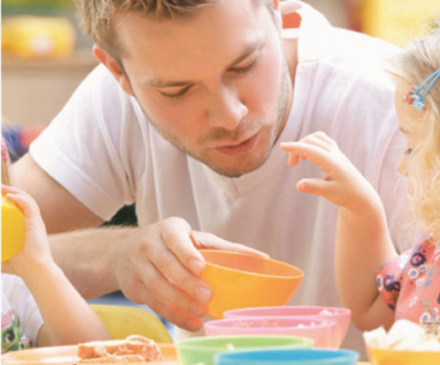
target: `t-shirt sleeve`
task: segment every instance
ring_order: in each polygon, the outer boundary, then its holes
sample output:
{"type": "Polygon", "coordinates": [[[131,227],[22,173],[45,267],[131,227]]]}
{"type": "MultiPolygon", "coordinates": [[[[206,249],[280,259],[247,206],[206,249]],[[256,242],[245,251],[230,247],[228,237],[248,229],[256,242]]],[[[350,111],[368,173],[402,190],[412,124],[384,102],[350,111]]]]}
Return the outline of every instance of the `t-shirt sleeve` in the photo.
{"type": "Polygon", "coordinates": [[[404,253],[382,267],[378,271],[376,276],[377,288],[381,294],[382,298],[390,309],[395,310],[397,301],[399,297],[402,285],[403,273],[407,264],[412,250],[409,250],[404,253]]]}
{"type": "Polygon", "coordinates": [[[124,205],[133,203],[135,194],[135,186],[130,169],[128,154],[130,150],[130,141],[126,139],[128,132],[133,133],[133,130],[127,131],[127,124],[138,118],[133,103],[133,99],[123,91],[105,67],[100,65],[84,80],[61,111],[35,141],[31,145],[29,151],[36,163],[53,178],[70,192],[89,209],[104,220],[110,219],[118,209],[124,205]]]}

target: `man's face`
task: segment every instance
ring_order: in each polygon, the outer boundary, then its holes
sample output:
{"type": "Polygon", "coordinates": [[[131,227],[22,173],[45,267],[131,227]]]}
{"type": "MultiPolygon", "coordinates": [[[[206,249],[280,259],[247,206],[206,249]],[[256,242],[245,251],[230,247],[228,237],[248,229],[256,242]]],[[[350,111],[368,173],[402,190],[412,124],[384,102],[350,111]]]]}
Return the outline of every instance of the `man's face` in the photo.
{"type": "Polygon", "coordinates": [[[284,124],[287,112],[286,106],[290,96],[291,84],[287,69],[279,33],[270,12],[264,4],[256,5],[254,0],[224,0],[201,11],[193,17],[185,19],[155,20],[144,18],[135,12],[117,18],[115,29],[120,42],[127,53],[122,62],[130,93],[134,95],[157,131],[172,144],[183,152],[204,163],[219,173],[231,177],[236,177],[254,170],[264,163],[284,124]]]}

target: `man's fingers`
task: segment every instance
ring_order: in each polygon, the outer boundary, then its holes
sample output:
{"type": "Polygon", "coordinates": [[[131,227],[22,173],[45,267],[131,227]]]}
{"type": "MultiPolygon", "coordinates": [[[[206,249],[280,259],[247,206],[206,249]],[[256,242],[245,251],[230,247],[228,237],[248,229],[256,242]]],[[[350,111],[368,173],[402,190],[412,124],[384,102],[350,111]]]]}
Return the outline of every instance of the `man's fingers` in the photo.
{"type": "Polygon", "coordinates": [[[211,249],[233,251],[247,254],[260,256],[265,257],[269,256],[265,253],[254,249],[242,244],[234,243],[230,242],[212,234],[206,232],[194,231],[193,230],[192,235],[194,244],[197,248],[204,249],[202,248],[211,249]]]}
{"type": "Polygon", "coordinates": [[[156,296],[152,296],[148,293],[145,293],[145,295],[140,295],[139,304],[145,304],[159,316],[166,319],[170,322],[176,325],[189,331],[198,331],[201,327],[201,321],[200,317],[191,314],[187,312],[181,308],[176,306],[174,303],[179,303],[177,302],[170,302],[156,296]]]}
{"type": "MultiPolygon", "coordinates": [[[[212,299],[212,289],[198,276],[203,272],[205,265],[203,257],[194,246],[191,237],[191,228],[187,222],[179,218],[170,218],[158,224],[160,235],[163,244],[153,248],[150,252],[150,257],[146,257],[146,260],[150,259],[157,271],[173,282],[173,284],[180,288],[202,304],[206,304],[212,299]]],[[[198,311],[200,314],[200,307],[198,311]]]]}
{"type": "MultiPolygon", "coordinates": [[[[165,277],[152,266],[144,266],[142,272],[140,272],[140,279],[130,287],[127,287],[128,291],[132,294],[132,300],[138,303],[145,303],[150,306],[154,310],[158,309],[154,302],[159,301],[166,303],[171,303],[175,307],[191,316],[198,317],[202,317],[206,315],[207,311],[207,304],[195,300],[182,289],[165,277]]],[[[202,280],[200,280],[201,285],[205,285],[202,280]]]]}
{"type": "Polygon", "coordinates": [[[169,218],[161,223],[160,231],[161,233],[161,237],[165,245],[184,266],[196,275],[200,275],[203,271],[205,267],[205,263],[203,257],[195,248],[190,236],[191,232],[191,228],[187,222],[179,218],[169,218]]]}
{"type": "Polygon", "coordinates": [[[162,317],[166,319],[177,326],[184,329],[188,331],[194,332],[200,330],[202,323],[200,318],[189,314],[183,311],[177,307],[167,302],[160,300],[155,300],[150,307],[155,313],[162,317]]]}
{"type": "Polygon", "coordinates": [[[209,302],[212,296],[212,292],[210,287],[197,276],[192,273],[185,267],[182,264],[173,253],[167,250],[168,251],[162,251],[160,255],[153,262],[158,271],[162,273],[166,276],[175,284],[201,303],[205,304],[209,302]]]}

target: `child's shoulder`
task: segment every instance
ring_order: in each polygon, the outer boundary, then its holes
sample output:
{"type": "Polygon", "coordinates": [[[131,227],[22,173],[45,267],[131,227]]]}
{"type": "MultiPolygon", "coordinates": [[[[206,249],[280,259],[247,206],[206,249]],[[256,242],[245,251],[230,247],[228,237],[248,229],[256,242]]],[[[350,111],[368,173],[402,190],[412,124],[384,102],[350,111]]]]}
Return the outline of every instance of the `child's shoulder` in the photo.
{"type": "Polygon", "coordinates": [[[2,301],[2,305],[5,297],[10,302],[20,301],[23,299],[32,295],[23,280],[19,277],[14,275],[8,274],[1,274],[1,283],[2,301]]]}
{"type": "Polygon", "coordinates": [[[8,292],[13,289],[19,287],[26,287],[26,286],[22,279],[18,276],[10,274],[6,274],[2,273],[1,276],[1,281],[2,293],[8,292]]]}

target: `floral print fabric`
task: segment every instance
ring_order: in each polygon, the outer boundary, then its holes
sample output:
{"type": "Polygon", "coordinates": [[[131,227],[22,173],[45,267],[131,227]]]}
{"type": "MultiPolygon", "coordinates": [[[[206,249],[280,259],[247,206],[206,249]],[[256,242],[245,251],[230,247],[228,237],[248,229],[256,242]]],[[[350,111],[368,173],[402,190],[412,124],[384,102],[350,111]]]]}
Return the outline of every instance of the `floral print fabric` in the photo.
{"type": "Polygon", "coordinates": [[[423,237],[414,247],[384,266],[379,270],[376,278],[378,288],[383,298],[388,306],[395,311],[395,320],[403,319],[407,319],[417,323],[421,323],[439,320],[440,298],[440,243],[433,244],[425,237],[423,237]]]}

